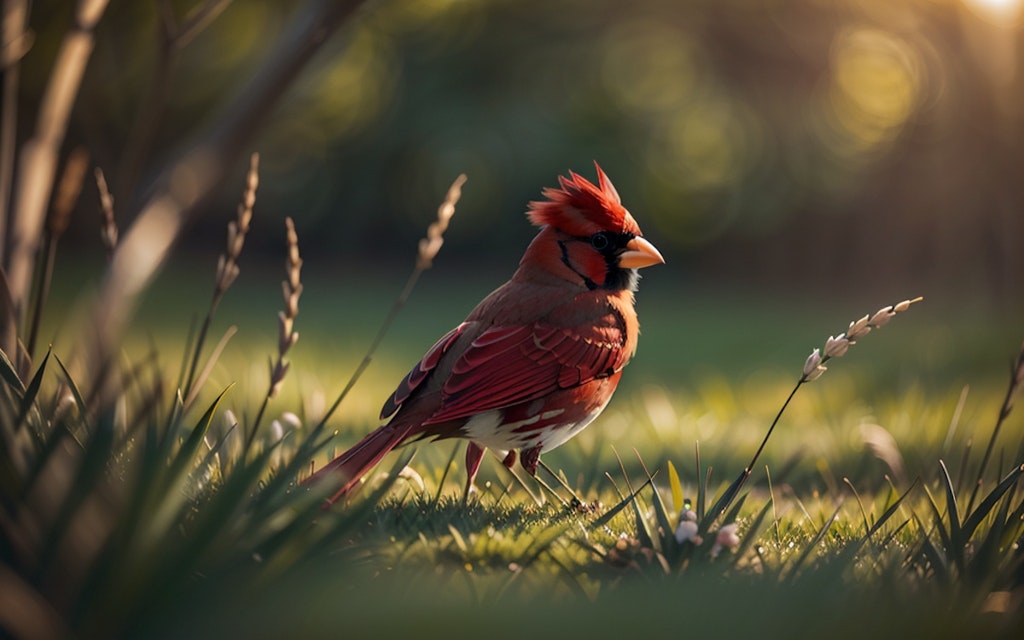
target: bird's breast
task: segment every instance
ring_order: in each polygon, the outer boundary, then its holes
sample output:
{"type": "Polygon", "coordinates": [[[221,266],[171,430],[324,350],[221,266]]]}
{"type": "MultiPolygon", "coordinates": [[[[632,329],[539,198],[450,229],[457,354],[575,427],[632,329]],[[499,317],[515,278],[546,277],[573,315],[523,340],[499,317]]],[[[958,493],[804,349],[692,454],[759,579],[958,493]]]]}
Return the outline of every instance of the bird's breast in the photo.
{"type": "Polygon", "coordinates": [[[463,426],[460,435],[497,451],[532,448],[540,445],[542,451],[547,451],[562,445],[591,423],[605,408],[610,400],[622,372],[617,372],[611,376],[597,379],[575,388],[558,391],[543,398],[505,408],[483,412],[470,417],[463,426]]]}

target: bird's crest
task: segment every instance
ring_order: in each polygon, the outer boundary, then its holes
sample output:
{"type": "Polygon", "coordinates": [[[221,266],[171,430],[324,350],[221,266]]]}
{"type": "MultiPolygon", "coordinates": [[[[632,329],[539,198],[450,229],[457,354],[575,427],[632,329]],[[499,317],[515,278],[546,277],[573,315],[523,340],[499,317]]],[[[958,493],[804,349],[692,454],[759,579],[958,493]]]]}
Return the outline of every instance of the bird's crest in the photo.
{"type": "Polygon", "coordinates": [[[574,172],[569,171],[569,177],[559,176],[560,188],[545,188],[542,193],[548,200],[530,202],[527,214],[530,221],[537,226],[551,226],[571,235],[589,236],[600,231],[625,232],[640,235],[639,227],[631,215],[622,205],[619,195],[610,180],[595,161],[598,178],[598,186],[574,172]]]}

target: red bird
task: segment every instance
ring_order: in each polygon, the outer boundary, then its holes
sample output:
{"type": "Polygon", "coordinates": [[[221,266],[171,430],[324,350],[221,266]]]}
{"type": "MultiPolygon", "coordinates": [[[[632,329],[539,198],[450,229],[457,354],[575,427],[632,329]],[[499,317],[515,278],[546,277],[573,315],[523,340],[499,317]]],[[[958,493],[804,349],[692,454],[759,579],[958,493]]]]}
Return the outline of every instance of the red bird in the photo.
{"type": "Polygon", "coordinates": [[[380,417],[387,422],[311,477],[310,482],[339,475],[343,484],[327,503],[340,499],[394,447],[414,439],[468,438],[466,462],[469,492],[487,446],[504,456],[504,465],[511,467],[519,449],[522,467],[534,476],[542,453],[565,443],[595,419],[606,406],[637,346],[639,327],[633,301],[640,268],[665,262],[658,250],[646,240],[605,173],[597,166],[598,186],[575,173],[559,178],[560,187],[543,190],[546,200],[529,203],[528,219],[541,229],[527,249],[513,277],[479,303],[464,321],[436,342],[384,404],[380,417]]]}

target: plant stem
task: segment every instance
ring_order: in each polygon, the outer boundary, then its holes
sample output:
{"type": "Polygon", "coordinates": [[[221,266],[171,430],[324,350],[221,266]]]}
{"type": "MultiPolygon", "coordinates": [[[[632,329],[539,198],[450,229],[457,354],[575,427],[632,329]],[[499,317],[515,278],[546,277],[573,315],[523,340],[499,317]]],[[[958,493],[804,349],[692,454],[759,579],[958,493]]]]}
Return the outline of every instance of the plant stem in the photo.
{"type": "Polygon", "coordinates": [[[427,268],[418,261],[401,292],[389,311],[362,360],[338,396],[311,433],[314,436],[320,433],[328,421],[368,367],[371,362],[376,351],[379,347],[394,321],[406,303],[422,274],[427,268]]]}
{"type": "Polygon", "coordinates": [[[784,412],[799,389],[807,380],[807,376],[803,375],[798,381],[779,410],[755,453],[746,467],[729,487],[723,495],[708,512],[702,520],[702,530],[706,530],[715,519],[726,511],[752,473],[752,470],[784,412]]]}
{"type": "Polygon", "coordinates": [[[978,471],[976,481],[967,504],[967,509],[965,513],[969,514],[980,489],[983,483],[984,475],[994,449],[994,445],[1005,419],[1009,416],[1012,410],[1014,397],[1020,385],[1022,369],[1024,371],[1024,344],[1010,368],[1010,377],[1005,396],[994,428],[978,471]]]}

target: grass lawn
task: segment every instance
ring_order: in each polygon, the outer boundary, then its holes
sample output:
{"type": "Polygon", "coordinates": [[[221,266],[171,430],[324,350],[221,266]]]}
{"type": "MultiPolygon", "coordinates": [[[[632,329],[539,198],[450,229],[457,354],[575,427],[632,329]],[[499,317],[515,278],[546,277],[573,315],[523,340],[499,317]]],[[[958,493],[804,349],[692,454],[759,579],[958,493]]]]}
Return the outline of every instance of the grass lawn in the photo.
{"type": "MultiPolygon", "coordinates": [[[[801,373],[806,355],[859,316],[899,300],[790,299],[645,281],[638,304],[644,327],[640,350],[610,408],[583,434],[544,457],[561,481],[540,473],[541,483],[486,459],[475,496],[463,500],[462,443],[425,443],[391,454],[350,503],[321,512],[319,497],[294,483],[375,426],[378,407],[410,364],[499,279],[456,279],[442,268],[424,278],[364,377],[320,432],[314,427],[357,365],[403,279],[354,283],[309,275],[296,326],[303,337],[288,354],[292,365],[278,396],[271,400],[247,455],[244,442],[268,387],[268,363],[276,351],[276,275],[239,282],[218,312],[206,353],[230,324],[239,325],[194,403],[187,408],[172,399],[192,317],[203,313],[209,294],[189,274],[166,274],[142,305],[123,358],[136,369],[107,403],[59,389],[68,378],[54,357],[42,362],[38,388],[5,372],[3,415],[18,430],[5,433],[3,591],[32,605],[2,620],[13,630],[91,636],[387,636],[427,632],[448,637],[678,634],[859,637],[865,634],[920,637],[1009,636],[1023,623],[1021,538],[1024,512],[1019,480],[1024,425],[1018,412],[1007,415],[984,470],[980,469],[1007,387],[1006,365],[1020,344],[1012,316],[928,298],[857,344],[822,377],[800,387],[738,497],[717,520],[713,505],[748,462],[801,373]],[[585,504],[571,505],[570,488],[585,504]],[[281,417],[293,412],[300,427],[281,417]]],[[[62,362],[74,347],[56,322],[46,325],[62,362]]]]}

